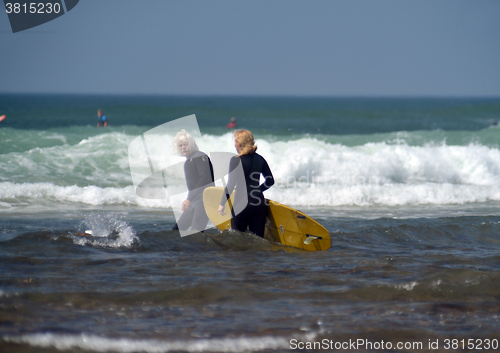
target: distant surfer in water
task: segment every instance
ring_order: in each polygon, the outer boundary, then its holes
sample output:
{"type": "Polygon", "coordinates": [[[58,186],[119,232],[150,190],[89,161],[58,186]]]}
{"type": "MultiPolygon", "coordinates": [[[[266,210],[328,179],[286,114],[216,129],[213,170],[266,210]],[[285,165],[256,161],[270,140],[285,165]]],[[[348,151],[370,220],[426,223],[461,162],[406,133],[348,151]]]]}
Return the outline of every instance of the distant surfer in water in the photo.
{"type": "Polygon", "coordinates": [[[232,217],[231,222],[232,229],[244,232],[248,229],[253,233],[264,238],[265,225],[267,214],[267,209],[263,192],[271,187],[274,183],[274,178],[266,160],[260,155],[256,153],[257,148],[252,133],[247,130],[236,130],[234,133],[235,147],[239,155],[231,158],[229,168],[230,172],[226,189],[221,201],[218,211],[221,216],[225,215],[224,206],[234,189],[236,189],[234,200],[235,205],[241,200],[247,199],[248,203],[243,211],[232,217]],[[242,165],[245,183],[238,179],[232,171],[236,169],[240,162],[242,165]],[[264,178],[264,182],[260,185],[260,178],[261,174],[264,178]]]}
{"type": "Polygon", "coordinates": [[[233,116],[230,120],[230,123],[226,125],[227,130],[228,129],[232,129],[237,127],[236,120],[233,116]]]}
{"type": "Polygon", "coordinates": [[[174,225],[173,230],[180,230],[184,231],[190,228],[197,231],[204,231],[207,225],[209,220],[204,208],[203,201],[203,192],[207,187],[214,186],[214,177],[212,164],[209,157],[204,153],[200,151],[193,137],[183,129],[174,137],[174,150],[177,155],[187,157],[184,166],[184,172],[188,191],[188,195],[182,204],[182,214],[174,225]]]}
{"type": "Polygon", "coordinates": [[[98,118],[97,128],[98,127],[106,127],[108,124],[107,120],[105,115],[103,115],[103,111],[100,109],[99,108],[97,112],[98,118]]]}

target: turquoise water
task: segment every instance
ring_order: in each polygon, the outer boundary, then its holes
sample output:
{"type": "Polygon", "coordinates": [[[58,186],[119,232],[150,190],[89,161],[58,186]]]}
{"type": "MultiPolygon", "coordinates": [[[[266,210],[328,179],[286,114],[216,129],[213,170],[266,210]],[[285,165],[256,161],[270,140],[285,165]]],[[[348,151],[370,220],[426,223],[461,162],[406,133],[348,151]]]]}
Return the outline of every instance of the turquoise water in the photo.
{"type": "Polygon", "coordinates": [[[439,343],[438,351],[447,352],[446,339],[496,339],[500,327],[498,287],[500,268],[500,128],[493,123],[500,120],[500,99],[453,99],[194,97],[60,96],[0,95],[0,114],[8,116],[0,125],[0,348],[4,352],[289,352],[292,342],[345,342],[358,339],[394,343],[420,342],[427,348],[430,339],[439,343]],[[247,234],[211,231],[184,237],[170,230],[175,221],[171,200],[147,200],[136,196],[129,166],[128,147],[135,138],[154,127],[191,114],[196,114],[206,152],[234,152],[233,134],[224,127],[234,115],[240,127],[254,131],[259,151],[267,160],[277,181],[265,197],[302,210],[323,224],[332,234],[332,249],[321,253],[290,252],[247,234]],[[110,123],[108,128],[96,129],[98,107],[103,109],[110,123]],[[76,234],[92,229],[94,237],[81,237],[76,234]]]}
{"type": "Polygon", "coordinates": [[[328,135],[369,134],[398,131],[435,130],[465,130],[472,131],[486,128],[499,118],[500,106],[500,99],[496,98],[314,98],[288,97],[207,97],[117,96],[107,96],[7,95],[0,95],[0,109],[10,118],[3,123],[4,127],[40,130],[59,127],[82,126],[94,126],[97,121],[96,110],[101,107],[114,126],[125,126],[130,125],[154,127],[164,122],[192,114],[196,114],[201,128],[221,132],[216,128],[224,127],[233,116],[239,119],[238,124],[257,133],[284,134],[319,133],[328,135]]]}

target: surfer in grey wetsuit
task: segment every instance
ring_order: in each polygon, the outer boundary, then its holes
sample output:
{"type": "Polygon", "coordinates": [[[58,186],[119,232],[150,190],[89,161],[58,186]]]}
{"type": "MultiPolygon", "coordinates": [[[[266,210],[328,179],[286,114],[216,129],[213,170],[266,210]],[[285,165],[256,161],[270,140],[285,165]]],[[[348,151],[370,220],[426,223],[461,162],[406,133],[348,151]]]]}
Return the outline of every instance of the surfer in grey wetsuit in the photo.
{"type": "Polygon", "coordinates": [[[190,228],[197,231],[204,231],[208,223],[208,217],[205,211],[203,203],[203,191],[210,186],[214,186],[214,179],[212,163],[207,155],[199,150],[192,136],[184,130],[183,130],[174,137],[174,149],[177,155],[185,156],[184,171],[188,191],[188,195],[182,204],[182,214],[174,225],[173,230],[180,230],[184,231],[190,228]]]}
{"type": "Polygon", "coordinates": [[[234,157],[230,161],[228,182],[218,210],[221,215],[225,215],[224,206],[229,196],[236,188],[234,199],[234,210],[240,200],[246,200],[249,202],[240,213],[232,216],[231,223],[232,229],[244,232],[248,229],[260,237],[264,237],[265,226],[267,214],[267,207],[263,192],[271,187],[274,183],[274,179],[271,171],[265,159],[260,155],[256,153],[257,147],[254,142],[254,138],[251,132],[247,130],[236,130],[234,133],[235,143],[235,147],[239,155],[234,157]],[[236,177],[233,172],[241,162],[245,179],[236,177]],[[261,173],[264,178],[264,182],[260,185],[260,179],[261,173]]]}

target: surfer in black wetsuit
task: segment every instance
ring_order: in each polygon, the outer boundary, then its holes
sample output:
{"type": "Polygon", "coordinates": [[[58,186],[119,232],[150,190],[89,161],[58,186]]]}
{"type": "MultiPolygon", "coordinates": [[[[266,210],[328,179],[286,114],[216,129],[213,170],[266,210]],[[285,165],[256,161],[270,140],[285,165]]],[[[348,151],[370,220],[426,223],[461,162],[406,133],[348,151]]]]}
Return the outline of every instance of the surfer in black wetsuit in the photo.
{"type": "Polygon", "coordinates": [[[203,203],[203,191],[210,186],[214,186],[214,179],[212,163],[207,155],[199,150],[192,136],[184,130],[183,130],[174,137],[174,149],[177,154],[187,157],[184,166],[184,172],[188,191],[188,195],[182,204],[182,214],[174,225],[173,230],[180,230],[184,231],[190,228],[197,231],[204,231],[208,223],[208,217],[205,211],[203,203]]]}
{"type": "Polygon", "coordinates": [[[234,132],[235,143],[235,147],[239,155],[234,157],[230,160],[228,183],[220,204],[218,210],[221,215],[225,215],[224,206],[229,196],[236,188],[233,209],[238,209],[238,204],[243,200],[248,202],[242,211],[232,217],[231,222],[232,229],[244,232],[248,229],[260,237],[264,237],[265,226],[267,214],[267,207],[263,193],[267,189],[274,185],[274,179],[271,171],[266,161],[263,157],[256,153],[257,147],[254,143],[254,138],[251,132],[247,130],[238,130],[234,132]],[[243,170],[244,178],[239,178],[233,173],[241,162],[243,170]],[[260,185],[260,175],[262,174],[264,178],[264,182],[260,185]]]}

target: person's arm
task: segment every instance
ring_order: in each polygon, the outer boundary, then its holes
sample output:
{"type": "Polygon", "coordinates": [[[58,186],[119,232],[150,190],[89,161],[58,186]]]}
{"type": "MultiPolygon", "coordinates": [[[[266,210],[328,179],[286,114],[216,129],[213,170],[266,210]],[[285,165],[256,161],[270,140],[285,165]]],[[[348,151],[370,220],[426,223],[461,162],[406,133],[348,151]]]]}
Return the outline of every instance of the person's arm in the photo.
{"type": "Polygon", "coordinates": [[[264,183],[262,183],[259,187],[261,192],[263,192],[273,186],[275,182],[271,171],[268,165],[266,160],[263,157],[263,165],[262,170],[261,172],[264,178],[264,183]]]}
{"type": "Polygon", "coordinates": [[[230,197],[233,191],[236,186],[236,180],[237,180],[236,176],[233,172],[241,161],[239,157],[236,156],[231,158],[229,168],[228,182],[225,189],[225,192],[222,197],[220,204],[223,208],[225,204],[230,197]]]}

